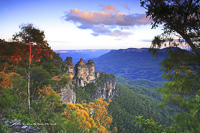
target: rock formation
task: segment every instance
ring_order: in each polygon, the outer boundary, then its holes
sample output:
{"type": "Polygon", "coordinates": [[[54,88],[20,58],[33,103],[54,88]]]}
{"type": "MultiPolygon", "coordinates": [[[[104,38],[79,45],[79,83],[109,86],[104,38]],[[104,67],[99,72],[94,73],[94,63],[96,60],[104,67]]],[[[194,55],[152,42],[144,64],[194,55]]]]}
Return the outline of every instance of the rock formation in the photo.
{"type": "Polygon", "coordinates": [[[94,62],[91,60],[90,60],[85,64],[84,60],[81,58],[79,62],[75,65],[75,76],[78,78],[79,86],[83,87],[87,85],[89,83],[95,82],[95,73],[94,62]]]}
{"type": "Polygon", "coordinates": [[[95,99],[100,98],[106,99],[107,98],[112,98],[117,94],[116,87],[116,80],[115,76],[111,74],[107,74],[104,72],[95,72],[95,62],[94,64],[93,60],[88,60],[88,62],[86,64],[82,58],[80,60],[75,66],[76,67],[73,66],[72,57],[67,57],[65,61],[66,65],[66,71],[72,79],[72,82],[68,85],[65,87],[61,89],[61,100],[64,102],[69,102],[75,104],[76,102],[76,93],[72,90],[72,86],[85,87],[87,84],[94,83],[96,87],[96,92],[97,92],[94,97],[95,99]]]}
{"type": "Polygon", "coordinates": [[[100,93],[99,97],[96,98],[101,98],[105,99],[108,98],[112,99],[117,93],[116,86],[116,80],[115,76],[111,74],[107,74],[104,72],[100,72],[100,76],[98,77],[102,80],[100,81],[104,81],[102,83],[98,88],[99,93],[100,93]]]}
{"type": "Polygon", "coordinates": [[[73,78],[75,74],[74,68],[72,60],[72,57],[67,57],[65,61],[67,66],[66,70],[70,77],[73,78]]]}

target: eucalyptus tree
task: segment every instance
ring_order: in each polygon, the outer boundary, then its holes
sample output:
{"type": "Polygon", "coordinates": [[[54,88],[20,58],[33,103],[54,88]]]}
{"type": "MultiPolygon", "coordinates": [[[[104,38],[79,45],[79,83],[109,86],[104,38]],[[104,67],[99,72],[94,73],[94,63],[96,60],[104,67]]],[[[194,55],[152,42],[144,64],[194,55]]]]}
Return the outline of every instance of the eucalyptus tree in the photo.
{"type": "Polygon", "coordinates": [[[200,0],[140,0],[141,6],[146,9],[146,16],[152,20],[152,28],[156,28],[159,26],[163,26],[163,33],[160,35],[154,37],[150,50],[153,51],[153,55],[157,54],[159,56],[157,51],[163,47],[177,47],[175,48],[168,48],[168,57],[161,63],[162,69],[165,73],[163,77],[167,80],[163,88],[159,88],[158,91],[162,96],[162,101],[161,105],[169,104],[178,107],[181,111],[174,116],[174,119],[182,131],[196,132],[200,132],[200,106],[199,108],[200,100],[200,49],[200,0]],[[181,48],[190,48],[188,49],[179,49],[181,48]]]}
{"type": "MultiPolygon", "coordinates": [[[[30,102],[30,70],[34,62],[39,62],[42,57],[46,55],[51,56],[52,54],[52,52],[46,40],[45,41],[45,36],[44,31],[42,31],[36,28],[31,24],[24,24],[20,26],[21,31],[13,35],[13,39],[16,43],[21,44],[24,46],[21,48],[16,49],[16,54],[13,55],[13,57],[18,57],[19,62],[23,65],[26,69],[25,68],[27,79],[27,84],[28,102],[28,109],[30,110],[31,103],[30,102]]],[[[13,61],[15,61],[14,59],[13,61]]]]}

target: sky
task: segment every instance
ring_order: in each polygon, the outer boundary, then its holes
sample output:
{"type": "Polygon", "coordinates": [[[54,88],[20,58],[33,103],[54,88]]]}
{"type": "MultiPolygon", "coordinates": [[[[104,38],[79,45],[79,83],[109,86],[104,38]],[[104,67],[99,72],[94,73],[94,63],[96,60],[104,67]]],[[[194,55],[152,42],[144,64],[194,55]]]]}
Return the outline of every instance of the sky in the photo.
{"type": "Polygon", "coordinates": [[[53,50],[67,50],[90,49],[114,49],[137,48],[146,48],[150,47],[152,38],[157,35],[161,34],[162,32],[161,28],[151,29],[151,20],[146,17],[145,13],[145,9],[140,6],[140,0],[0,0],[0,39],[4,39],[7,41],[11,41],[13,35],[21,30],[19,27],[22,24],[27,24],[31,23],[37,28],[45,32],[45,38],[53,50]]]}

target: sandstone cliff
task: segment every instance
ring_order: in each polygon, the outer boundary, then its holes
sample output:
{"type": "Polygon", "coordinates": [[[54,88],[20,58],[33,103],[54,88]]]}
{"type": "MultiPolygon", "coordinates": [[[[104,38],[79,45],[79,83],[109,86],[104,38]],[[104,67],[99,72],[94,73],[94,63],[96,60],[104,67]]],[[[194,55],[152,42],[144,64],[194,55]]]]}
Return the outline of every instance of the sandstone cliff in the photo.
{"type": "Polygon", "coordinates": [[[95,72],[95,62],[94,64],[93,60],[89,60],[86,64],[82,58],[80,60],[75,66],[76,67],[73,66],[72,57],[67,57],[65,61],[66,67],[66,71],[72,79],[71,83],[65,87],[61,89],[61,100],[64,102],[76,103],[76,97],[77,93],[79,96],[86,95],[88,95],[91,99],[104,98],[102,99],[110,98],[110,99],[114,97],[117,93],[118,92],[116,89],[116,79],[114,75],[112,74],[107,74],[104,72],[95,72]],[[78,94],[80,93],[85,93],[83,94],[78,94]]]}

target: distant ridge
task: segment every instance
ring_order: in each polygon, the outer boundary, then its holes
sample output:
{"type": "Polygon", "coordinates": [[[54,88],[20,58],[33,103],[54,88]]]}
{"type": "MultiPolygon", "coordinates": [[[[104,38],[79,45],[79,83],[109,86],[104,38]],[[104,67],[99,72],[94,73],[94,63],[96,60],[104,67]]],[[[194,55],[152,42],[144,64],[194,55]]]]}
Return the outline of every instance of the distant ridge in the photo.
{"type": "Polygon", "coordinates": [[[153,58],[152,57],[152,53],[148,51],[150,50],[147,48],[130,48],[126,49],[112,50],[111,51],[95,59],[93,59],[96,65],[96,70],[101,71],[106,71],[107,73],[111,73],[129,80],[144,79],[152,81],[163,81],[162,76],[163,72],[161,70],[160,72],[160,67],[159,62],[166,58],[168,54],[165,54],[166,50],[167,49],[162,49],[158,52],[163,53],[157,58],[159,59],[153,58]]]}
{"type": "Polygon", "coordinates": [[[86,50],[55,50],[53,51],[57,53],[61,55],[59,56],[64,60],[68,57],[72,57],[73,59],[74,64],[80,60],[80,58],[83,58],[86,62],[90,59],[99,57],[100,56],[109,52],[110,52],[110,49],[90,49],[86,50]]]}

